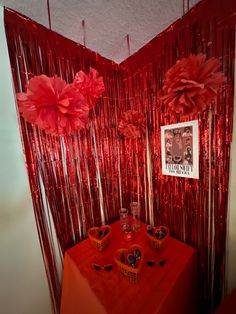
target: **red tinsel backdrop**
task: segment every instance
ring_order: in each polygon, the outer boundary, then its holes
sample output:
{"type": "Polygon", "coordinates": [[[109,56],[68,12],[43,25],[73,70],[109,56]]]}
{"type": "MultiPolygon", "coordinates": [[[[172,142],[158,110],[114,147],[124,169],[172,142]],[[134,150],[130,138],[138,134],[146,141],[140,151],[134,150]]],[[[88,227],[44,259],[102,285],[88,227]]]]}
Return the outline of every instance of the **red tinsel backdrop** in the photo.
{"type": "Polygon", "coordinates": [[[90,110],[89,122],[85,129],[70,136],[58,137],[52,136],[25,122],[24,118],[19,116],[21,135],[32,196],[36,221],[50,289],[54,312],[59,313],[61,267],[65,250],[86,237],[88,227],[112,222],[118,218],[119,201],[118,194],[117,153],[117,145],[113,146],[109,144],[116,142],[117,134],[116,126],[117,122],[116,112],[118,105],[117,85],[120,80],[121,72],[118,65],[81,46],[10,10],[5,9],[5,23],[14,83],[16,92],[26,91],[25,86],[29,79],[36,75],[44,74],[50,77],[56,75],[64,79],[67,83],[72,82],[76,72],[82,70],[88,74],[90,67],[98,70],[99,74],[103,76],[106,90],[100,103],[90,110]]]}
{"type": "Polygon", "coordinates": [[[171,230],[173,235],[198,249],[198,254],[202,299],[206,302],[204,307],[210,309],[219,303],[223,289],[224,279],[225,246],[230,146],[232,129],[233,105],[234,43],[236,12],[236,3],[232,0],[209,0],[203,1],[120,66],[53,32],[10,10],[5,10],[6,29],[15,88],[17,92],[25,91],[25,85],[32,76],[43,74],[50,76],[57,75],[70,83],[78,70],[88,71],[90,65],[103,76],[106,90],[101,100],[90,113],[90,121],[85,129],[73,135],[58,137],[48,135],[19,118],[22,139],[38,230],[43,254],[55,313],[59,312],[60,292],[60,268],[58,264],[58,253],[62,261],[64,251],[85,237],[89,227],[112,222],[117,219],[120,207],[128,207],[132,200],[141,202],[141,218],[147,222],[167,225],[171,230]],[[188,121],[187,117],[183,118],[170,115],[161,101],[164,74],[179,58],[186,57],[191,53],[203,53],[210,57],[217,57],[222,63],[222,69],[228,80],[218,98],[214,109],[188,118],[199,119],[200,180],[162,176],[161,171],[160,142],[160,125],[188,121]],[[147,128],[140,137],[134,138],[125,137],[117,130],[122,113],[129,110],[141,112],[147,128]]]}
{"type": "MultiPolygon", "coordinates": [[[[139,170],[141,178],[141,201],[144,217],[155,224],[167,225],[174,236],[190,244],[198,249],[199,284],[203,306],[201,313],[211,310],[219,304],[224,287],[225,253],[225,247],[227,220],[228,190],[230,145],[231,141],[233,121],[233,101],[235,42],[236,0],[207,0],[201,2],[184,16],[155,38],[135,54],[121,64],[127,71],[124,80],[124,87],[122,97],[126,99],[120,105],[121,111],[131,109],[137,110],[146,114],[148,129],[148,135],[152,169],[148,171],[148,160],[145,155],[139,170]],[[227,83],[223,87],[217,98],[217,103],[209,110],[187,117],[173,115],[160,99],[165,74],[178,60],[193,54],[205,53],[208,58],[215,57],[223,64],[220,69],[227,78],[227,83]],[[198,180],[166,176],[161,173],[160,126],[195,119],[199,119],[199,163],[200,167],[198,180]],[[150,190],[147,190],[148,172],[151,179],[150,190]],[[147,192],[151,201],[147,204],[147,192]]],[[[136,149],[132,143],[131,146],[122,151],[123,163],[127,160],[126,153],[136,149]]],[[[127,169],[129,165],[123,165],[123,169],[127,169]]]]}

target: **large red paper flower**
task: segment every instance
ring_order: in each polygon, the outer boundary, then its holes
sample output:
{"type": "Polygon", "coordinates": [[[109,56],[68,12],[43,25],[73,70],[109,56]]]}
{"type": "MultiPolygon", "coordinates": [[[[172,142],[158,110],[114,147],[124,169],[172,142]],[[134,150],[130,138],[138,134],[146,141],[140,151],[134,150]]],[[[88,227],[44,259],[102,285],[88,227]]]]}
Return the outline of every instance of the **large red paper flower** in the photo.
{"type": "Polygon", "coordinates": [[[162,98],[169,111],[175,114],[188,115],[203,111],[216,99],[219,88],[226,79],[222,72],[217,72],[220,66],[219,60],[212,58],[206,61],[206,55],[202,54],[191,55],[187,58],[184,58],[178,61],[175,65],[170,68],[166,74],[163,89],[165,96],[162,98]]]}
{"type": "Polygon", "coordinates": [[[18,93],[17,98],[19,106],[19,110],[27,121],[38,126],[40,129],[44,130],[48,133],[55,135],[61,135],[70,134],[84,127],[86,122],[87,122],[89,110],[86,100],[73,86],[68,84],[56,76],[50,78],[44,75],[36,76],[29,80],[26,93],[18,93]]]}
{"type": "Polygon", "coordinates": [[[144,134],[145,130],[145,119],[143,114],[137,111],[133,110],[128,110],[122,114],[118,127],[119,132],[126,137],[132,139],[138,138],[142,136],[144,134]]]}
{"type": "Polygon", "coordinates": [[[102,77],[99,77],[98,73],[95,69],[91,68],[90,69],[89,75],[87,75],[82,71],[77,72],[75,76],[74,81],[73,83],[75,87],[87,100],[90,108],[94,107],[101,96],[105,89],[104,83],[102,77]]]}

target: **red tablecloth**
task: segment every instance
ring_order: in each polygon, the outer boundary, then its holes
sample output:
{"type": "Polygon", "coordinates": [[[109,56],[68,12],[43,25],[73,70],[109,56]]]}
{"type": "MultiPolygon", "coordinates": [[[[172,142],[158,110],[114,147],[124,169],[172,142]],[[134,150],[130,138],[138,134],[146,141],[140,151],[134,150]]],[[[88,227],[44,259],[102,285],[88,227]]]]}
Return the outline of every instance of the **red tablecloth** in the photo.
{"type": "Polygon", "coordinates": [[[142,224],[141,230],[132,242],[128,243],[123,240],[118,221],[112,225],[112,232],[110,240],[110,244],[103,252],[99,252],[93,247],[88,239],[80,243],[66,252],[64,262],[64,267],[62,289],[61,310],[61,314],[99,314],[105,313],[150,314],[154,313],[165,314],[189,314],[197,313],[196,280],[196,255],[194,249],[171,237],[167,241],[165,247],[162,251],[158,252],[153,251],[149,246],[145,232],[146,225],[142,224]],[[113,259],[114,251],[122,247],[126,248],[135,243],[141,245],[144,249],[144,264],[141,275],[140,281],[136,284],[130,283],[120,275],[113,259]],[[159,260],[164,257],[167,262],[163,267],[158,265],[151,268],[146,265],[146,260],[151,259],[159,260]],[[102,266],[113,263],[113,269],[111,272],[101,271],[95,271],[92,266],[93,262],[102,266]]]}

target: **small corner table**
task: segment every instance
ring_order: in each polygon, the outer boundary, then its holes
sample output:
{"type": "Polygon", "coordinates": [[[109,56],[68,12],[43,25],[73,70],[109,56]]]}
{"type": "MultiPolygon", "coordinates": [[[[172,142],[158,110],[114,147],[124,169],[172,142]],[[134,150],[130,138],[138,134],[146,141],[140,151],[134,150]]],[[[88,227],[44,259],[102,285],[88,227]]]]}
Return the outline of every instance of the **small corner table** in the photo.
{"type": "Polygon", "coordinates": [[[195,249],[171,237],[168,238],[163,249],[158,252],[154,251],[149,245],[146,234],[146,225],[142,223],[140,231],[135,235],[135,239],[131,242],[126,242],[120,229],[119,221],[111,225],[112,229],[109,246],[103,252],[98,252],[91,244],[89,239],[84,240],[70,249],[65,253],[62,287],[61,306],[61,314],[122,314],[126,313],[131,314],[152,314],[156,313],[161,314],[192,314],[197,313],[197,290],[196,253],[195,249]],[[121,276],[114,262],[113,257],[115,251],[119,248],[127,248],[133,244],[138,244],[142,246],[144,250],[144,260],[139,282],[134,284],[130,282],[121,276]],[[164,266],[157,265],[153,267],[148,267],[146,261],[150,259],[158,261],[163,258],[167,260],[164,266]],[[113,269],[109,272],[103,270],[97,271],[92,267],[93,262],[103,267],[111,263],[113,264],[113,269]]]}

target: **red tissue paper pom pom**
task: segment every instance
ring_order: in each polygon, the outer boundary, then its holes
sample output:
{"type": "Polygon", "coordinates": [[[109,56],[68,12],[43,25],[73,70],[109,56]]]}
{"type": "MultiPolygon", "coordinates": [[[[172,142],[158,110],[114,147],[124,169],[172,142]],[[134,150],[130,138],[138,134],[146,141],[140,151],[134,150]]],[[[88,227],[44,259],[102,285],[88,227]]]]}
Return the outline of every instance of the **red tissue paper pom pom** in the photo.
{"type": "Polygon", "coordinates": [[[73,83],[76,89],[87,99],[88,103],[90,109],[95,106],[98,100],[101,96],[105,89],[104,83],[102,77],[99,77],[98,72],[94,69],[90,67],[90,70],[89,75],[86,74],[82,71],[77,72],[74,79],[73,83]]]}
{"type": "Polygon", "coordinates": [[[177,61],[176,64],[169,69],[166,74],[163,89],[165,95],[162,98],[165,105],[171,113],[175,114],[188,115],[200,112],[206,109],[212,102],[216,100],[217,93],[222,83],[226,82],[226,78],[222,72],[217,72],[220,66],[220,61],[214,58],[206,59],[206,55],[202,54],[191,55],[187,58],[182,59],[177,61]]]}
{"type": "Polygon", "coordinates": [[[75,89],[73,85],[67,83],[56,76],[52,77],[48,77],[45,75],[39,75],[30,79],[27,85],[27,93],[18,93],[17,97],[19,109],[26,121],[36,125],[47,133],[54,135],[65,135],[74,133],[77,130],[84,128],[87,121],[88,120],[89,108],[85,98],[75,89]]]}
{"type": "Polygon", "coordinates": [[[142,136],[144,134],[145,130],[145,118],[143,114],[137,111],[133,110],[129,110],[127,111],[122,113],[118,127],[119,132],[126,137],[132,139],[138,138],[142,136]]]}

